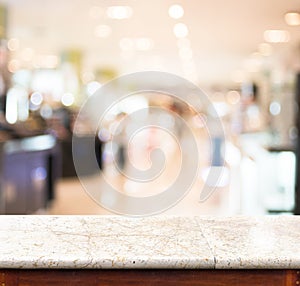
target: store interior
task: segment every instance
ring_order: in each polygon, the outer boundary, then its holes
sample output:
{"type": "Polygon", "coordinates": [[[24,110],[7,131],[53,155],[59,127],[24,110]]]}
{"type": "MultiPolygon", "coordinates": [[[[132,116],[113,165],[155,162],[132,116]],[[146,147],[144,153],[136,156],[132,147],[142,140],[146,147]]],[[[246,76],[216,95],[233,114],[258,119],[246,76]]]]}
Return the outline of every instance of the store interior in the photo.
{"type": "MultiPolygon", "coordinates": [[[[198,0],[173,1],[97,0],[0,0],[0,214],[38,214],[68,215],[77,214],[115,214],[114,208],[109,208],[85,187],[73,162],[74,154],[84,167],[80,175],[88,184],[104,189],[107,183],[125,196],[150,197],[165,191],[170,185],[175,186],[178,174],[186,174],[187,179],[195,169],[192,163],[186,169],[182,160],[197,162],[197,172],[180,199],[156,213],[171,215],[257,215],[300,214],[300,189],[297,184],[300,174],[298,170],[300,83],[300,8],[298,0],[246,0],[242,1],[198,0]],[[128,82],[126,87],[115,84],[116,79],[128,74],[146,71],[148,81],[153,71],[171,74],[187,81],[198,90],[209,104],[199,107],[175,94],[182,86],[173,86],[175,96],[160,92],[163,83],[152,79],[153,90],[134,94],[141,84],[139,80],[128,82]],[[140,170],[145,171],[160,164],[160,157],[151,156],[156,149],[164,154],[164,167],[157,177],[147,180],[135,179],[140,170]],[[213,191],[202,200],[201,193],[207,181],[210,167],[223,166],[221,177],[215,181],[213,191]],[[220,120],[224,134],[221,139],[208,124],[216,117],[220,120]],[[93,141],[97,168],[88,158],[88,143],[93,141]],[[97,103],[89,106],[86,113],[81,110],[92,98],[98,98],[97,103]],[[194,152],[189,134],[193,134],[198,152],[194,152]],[[147,128],[138,129],[137,124],[146,124],[147,128]],[[146,110],[143,114],[133,117],[139,110],[146,110]],[[120,91],[127,97],[118,98],[120,91]],[[105,113],[100,123],[99,116],[105,113]],[[72,146],[75,137],[77,144],[72,146]]],[[[188,88],[185,92],[190,99],[195,92],[188,88]]]]}

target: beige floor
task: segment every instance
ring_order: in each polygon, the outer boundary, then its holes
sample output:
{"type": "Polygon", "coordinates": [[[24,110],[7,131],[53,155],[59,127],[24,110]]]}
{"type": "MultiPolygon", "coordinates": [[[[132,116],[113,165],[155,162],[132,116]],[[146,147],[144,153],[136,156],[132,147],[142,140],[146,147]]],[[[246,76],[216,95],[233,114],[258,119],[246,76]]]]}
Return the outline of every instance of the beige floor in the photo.
{"type": "MultiPolygon", "coordinates": [[[[143,196],[152,196],[167,189],[170,185],[174,186],[179,172],[183,173],[185,177],[189,178],[189,167],[194,165],[189,163],[198,160],[199,173],[194,177],[195,183],[191,189],[181,201],[174,206],[162,212],[161,214],[180,215],[226,215],[233,214],[232,207],[232,192],[229,184],[224,188],[217,188],[209,198],[204,202],[199,202],[201,192],[204,178],[202,177],[203,171],[207,169],[207,165],[208,157],[204,154],[209,154],[205,134],[198,134],[198,138],[197,142],[201,151],[198,159],[193,152],[184,136],[180,138],[183,149],[179,148],[177,143],[166,132],[161,134],[157,131],[155,134],[151,133],[151,140],[145,141],[147,134],[139,137],[132,143],[132,150],[128,150],[130,160],[125,164],[124,171],[127,177],[120,175],[113,161],[107,161],[104,173],[100,176],[100,180],[95,181],[95,177],[88,178],[90,186],[94,189],[100,190],[105,191],[104,176],[113,188],[125,194],[138,197],[143,196]],[[157,179],[149,180],[146,183],[129,178],[136,178],[136,169],[143,170],[150,168],[160,168],[161,164],[155,164],[155,160],[150,162],[149,157],[150,152],[145,143],[149,141],[153,144],[152,148],[159,147],[163,152],[165,156],[165,167],[163,171],[157,179]],[[182,168],[182,157],[187,161],[186,168],[182,168]]],[[[67,214],[113,214],[97,203],[87,194],[77,178],[73,179],[63,179],[58,182],[56,190],[56,198],[48,212],[56,215],[67,214]]]]}
{"type": "MultiPolygon", "coordinates": [[[[56,190],[56,199],[49,208],[47,213],[58,215],[92,215],[96,214],[105,215],[114,214],[107,210],[94,201],[86,192],[77,178],[72,179],[63,179],[58,182],[56,190]]],[[[232,214],[229,205],[229,194],[228,190],[220,188],[215,191],[210,197],[210,198],[203,203],[199,202],[199,188],[195,185],[190,192],[175,206],[161,213],[161,214],[174,215],[227,215],[232,214]]]]}

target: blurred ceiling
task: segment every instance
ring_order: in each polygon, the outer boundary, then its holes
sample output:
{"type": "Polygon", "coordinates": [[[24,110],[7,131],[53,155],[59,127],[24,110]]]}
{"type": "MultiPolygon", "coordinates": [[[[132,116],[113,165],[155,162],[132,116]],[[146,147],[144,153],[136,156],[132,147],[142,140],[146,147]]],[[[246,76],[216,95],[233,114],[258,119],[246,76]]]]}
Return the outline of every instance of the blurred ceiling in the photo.
{"type": "Polygon", "coordinates": [[[290,11],[300,11],[300,0],[226,0],[187,0],[183,1],[159,0],[104,1],[86,0],[2,0],[9,8],[8,25],[8,37],[18,38],[20,42],[20,49],[31,48],[37,53],[44,54],[59,54],[62,50],[73,49],[81,49],[84,53],[84,69],[89,70],[103,66],[115,67],[121,73],[152,69],[157,69],[182,74],[182,61],[179,57],[177,39],[173,32],[174,25],[179,22],[183,23],[188,27],[189,33],[187,37],[190,41],[193,54],[192,60],[195,65],[199,82],[203,84],[212,83],[230,82],[235,71],[242,69],[246,59],[258,50],[258,45],[264,42],[264,31],[270,29],[282,29],[290,32],[290,43],[273,44],[273,54],[287,57],[296,49],[300,42],[300,26],[289,26],[285,23],[284,14],[290,11]],[[153,47],[149,50],[132,52],[128,51],[122,52],[120,48],[120,39],[125,38],[137,38],[144,37],[152,39],[153,47]],[[133,13],[130,19],[117,20],[108,18],[105,12],[107,7],[113,5],[122,5],[131,6],[133,13]],[[184,16],[180,19],[176,20],[169,17],[168,10],[171,4],[180,4],[184,9],[184,16]],[[95,28],[99,25],[108,25],[111,29],[111,33],[105,38],[95,37],[95,28]],[[90,13],[95,5],[99,8],[95,16],[90,13]]]}

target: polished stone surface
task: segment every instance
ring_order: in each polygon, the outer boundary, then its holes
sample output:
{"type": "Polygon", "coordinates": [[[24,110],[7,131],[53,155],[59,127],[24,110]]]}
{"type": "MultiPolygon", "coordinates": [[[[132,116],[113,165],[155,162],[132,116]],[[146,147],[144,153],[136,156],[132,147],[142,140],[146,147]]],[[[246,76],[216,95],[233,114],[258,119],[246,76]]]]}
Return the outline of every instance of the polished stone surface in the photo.
{"type": "Polygon", "coordinates": [[[290,216],[256,217],[230,217],[226,218],[161,216],[140,218],[132,218],[117,216],[0,216],[0,268],[226,268],[300,268],[300,218],[290,216]]]}
{"type": "Polygon", "coordinates": [[[283,268],[287,269],[300,268],[300,217],[296,216],[268,216],[266,217],[245,217],[215,218],[207,219],[202,222],[202,231],[208,242],[215,258],[215,268],[224,269],[240,269],[245,268],[249,269],[272,268],[283,268]]]}

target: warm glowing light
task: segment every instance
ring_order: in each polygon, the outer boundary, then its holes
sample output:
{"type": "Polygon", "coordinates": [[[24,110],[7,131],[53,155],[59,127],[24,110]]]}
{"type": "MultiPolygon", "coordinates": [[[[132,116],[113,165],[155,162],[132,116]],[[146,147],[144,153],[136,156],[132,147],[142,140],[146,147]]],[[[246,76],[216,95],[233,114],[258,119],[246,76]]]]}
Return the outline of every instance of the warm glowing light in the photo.
{"type": "Polygon", "coordinates": [[[63,95],[61,99],[62,104],[65,106],[71,106],[74,102],[74,95],[70,93],[67,93],[63,94],[63,95]]]}
{"type": "Polygon", "coordinates": [[[7,43],[7,46],[10,51],[14,51],[18,50],[19,46],[19,40],[15,38],[11,38],[7,43]]]}
{"type": "Polygon", "coordinates": [[[294,12],[288,12],[290,13],[286,13],[284,18],[285,18],[286,23],[291,26],[299,26],[300,24],[300,13],[294,12]]]}
{"type": "Polygon", "coordinates": [[[179,38],[183,38],[187,36],[188,34],[188,29],[186,25],[182,23],[178,23],[176,24],[175,25],[173,31],[176,37],[179,38]]]}
{"type": "Polygon", "coordinates": [[[120,19],[118,20],[130,18],[132,16],[133,12],[132,8],[128,6],[110,6],[112,7],[108,7],[106,13],[109,18],[116,19],[120,19]]]}
{"type": "Polygon", "coordinates": [[[184,9],[182,8],[183,7],[177,4],[175,4],[171,6],[170,7],[168,11],[170,17],[174,19],[178,19],[182,17],[184,14],[184,9]]]}
{"type": "Polygon", "coordinates": [[[289,41],[290,40],[290,36],[288,31],[282,30],[266,30],[264,33],[264,38],[266,42],[273,43],[284,43],[289,41]]]}
{"type": "Polygon", "coordinates": [[[111,27],[107,25],[100,25],[96,26],[94,33],[95,36],[100,38],[104,38],[108,37],[111,34],[112,30],[111,32],[111,27]]]}

